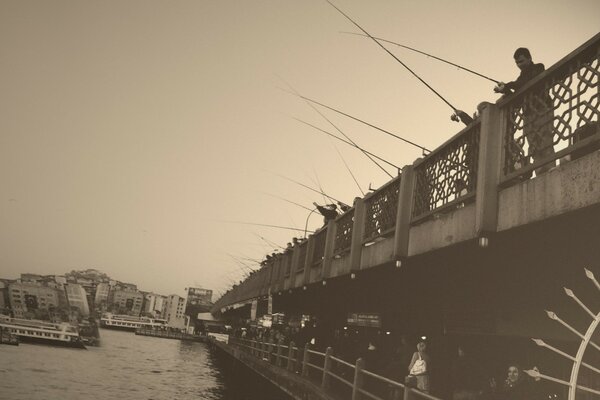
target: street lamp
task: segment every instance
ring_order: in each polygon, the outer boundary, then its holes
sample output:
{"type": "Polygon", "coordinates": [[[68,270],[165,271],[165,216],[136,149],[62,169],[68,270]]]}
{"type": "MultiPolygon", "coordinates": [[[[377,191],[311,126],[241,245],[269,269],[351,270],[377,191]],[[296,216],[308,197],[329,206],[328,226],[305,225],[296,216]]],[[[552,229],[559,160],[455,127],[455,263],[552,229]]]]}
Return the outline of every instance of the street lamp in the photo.
{"type": "Polygon", "coordinates": [[[305,239],[307,234],[307,230],[308,222],[310,217],[317,209],[318,208],[313,208],[309,214],[308,214],[305,225],[304,237],[305,239]]]}

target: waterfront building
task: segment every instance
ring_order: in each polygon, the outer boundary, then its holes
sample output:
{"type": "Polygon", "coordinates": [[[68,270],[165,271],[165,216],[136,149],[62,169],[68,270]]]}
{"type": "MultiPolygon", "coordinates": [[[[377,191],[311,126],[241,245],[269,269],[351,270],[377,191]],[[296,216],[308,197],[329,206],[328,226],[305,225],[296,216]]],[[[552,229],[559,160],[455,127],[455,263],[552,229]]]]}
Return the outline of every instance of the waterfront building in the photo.
{"type": "Polygon", "coordinates": [[[79,311],[80,315],[84,317],[89,317],[90,311],[86,292],[82,285],[78,284],[70,283],[65,286],[65,290],[70,307],[76,307],[79,311]]]}
{"type": "Polygon", "coordinates": [[[8,290],[9,300],[11,308],[16,318],[22,318],[28,314],[34,314],[39,312],[44,313],[40,310],[47,310],[60,307],[65,305],[61,297],[61,291],[56,288],[45,286],[35,283],[22,283],[16,282],[10,284],[8,290]]]}
{"type": "Polygon", "coordinates": [[[117,313],[130,315],[139,316],[142,310],[144,298],[144,295],[140,292],[136,290],[124,289],[115,289],[112,294],[112,304],[110,304],[110,308],[117,313]]]}
{"type": "Polygon", "coordinates": [[[166,296],[161,295],[153,293],[146,293],[145,296],[144,309],[144,313],[153,315],[155,317],[160,318],[164,318],[163,311],[166,299],[166,296]]]}
{"type": "Polygon", "coordinates": [[[95,294],[94,299],[95,307],[98,309],[105,309],[108,302],[110,287],[109,283],[102,282],[97,285],[95,294]]]}
{"type": "Polygon", "coordinates": [[[0,281],[0,314],[5,313],[9,307],[8,292],[8,284],[1,280],[0,281]]]}
{"type": "Polygon", "coordinates": [[[163,314],[169,326],[174,328],[181,329],[185,328],[186,324],[186,319],[184,315],[186,298],[173,294],[168,296],[166,300],[163,314]]]}

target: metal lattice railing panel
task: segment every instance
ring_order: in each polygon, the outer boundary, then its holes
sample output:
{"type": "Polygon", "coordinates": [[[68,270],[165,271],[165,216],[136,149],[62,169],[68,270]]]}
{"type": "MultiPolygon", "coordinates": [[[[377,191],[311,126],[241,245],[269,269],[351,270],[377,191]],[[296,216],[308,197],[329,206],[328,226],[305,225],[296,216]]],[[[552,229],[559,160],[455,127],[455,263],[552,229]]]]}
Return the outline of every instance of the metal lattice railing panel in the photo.
{"type": "Polygon", "coordinates": [[[524,173],[532,170],[528,166],[535,163],[537,172],[543,172],[555,165],[555,160],[575,151],[572,146],[585,139],[600,133],[600,38],[573,56],[565,59],[548,71],[544,77],[511,99],[503,106],[506,117],[506,126],[504,134],[504,160],[503,171],[506,176],[524,168],[524,173]],[[547,164],[541,170],[537,170],[541,164],[547,164]]]}
{"type": "Polygon", "coordinates": [[[395,228],[397,215],[399,187],[400,187],[400,176],[373,193],[365,202],[366,213],[364,235],[364,240],[370,240],[386,233],[395,228]]]}
{"type": "Polygon", "coordinates": [[[334,253],[338,254],[345,251],[351,247],[352,233],[354,221],[354,209],[351,209],[336,220],[336,233],[334,247],[334,253]]]}
{"type": "Polygon", "coordinates": [[[323,257],[324,257],[326,237],[327,235],[327,228],[324,228],[316,233],[314,236],[313,251],[312,263],[314,264],[322,261],[323,257]]]}
{"type": "Polygon", "coordinates": [[[415,196],[412,214],[413,218],[425,215],[453,201],[464,197],[475,192],[477,183],[480,130],[481,123],[476,122],[458,135],[454,139],[438,150],[430,154],[415,168],[416,178],[415,196]]]}

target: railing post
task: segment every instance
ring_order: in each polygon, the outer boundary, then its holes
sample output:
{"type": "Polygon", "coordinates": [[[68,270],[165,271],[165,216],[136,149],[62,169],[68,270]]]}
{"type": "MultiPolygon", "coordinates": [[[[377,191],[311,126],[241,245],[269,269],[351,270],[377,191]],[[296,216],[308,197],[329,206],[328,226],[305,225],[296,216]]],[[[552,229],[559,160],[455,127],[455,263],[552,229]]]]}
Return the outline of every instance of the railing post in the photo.
{"type": "Polygon", "coordinates": [[[484,237],[490,233],[496,232],[497,228],[498,208],[498,195],[501,171],[502,171],[503,133],[502,125],[504,119],[500,117],[500,111],[497,105],[489,104],[482,110],[481,121],[477,178],[475,226],[478,237],[484,237]]]}
{"type": "Polygon", "coordinates": [[[354,212],[354,221],[353,225],[349,260],[350,264],[350,270],[355,271],[360,269],[361,254],[363,246],[363,240],[366,217],[366,210],[365,199],[357,199],[354,204],[355,211],[354,212]]]}
{"type": "Polygon", "coordinates": [[[354,380],[352,390],[352,400],[360,400],[360,394],[359,389],[362,389],[364,377],[362,371],[364,368],[364,362],[362,358],[358,358],[356,361],[355,368],[354,380]]]}
{"type": "Polygon", "coordinates": [[[267,354],[268,362],[271,363],[272,363],[273,349],[274,342],[273,344],[273,339],[269,339],[268,342],[268,350],[267,354]]]}
{"type": "Polygon", "coordinates": [[[302,365],[302,376],[306,377],[307,376],[308,376],[308,365],[309,355],[309,343],[306,343],[304,349],[302,365]]]}
{"type": "Polygon", "coordinates": [[[415,173],[412,165],[407,165],[402,168],[401,178],[398,196],[398,202],[396,222],[394,242],[394,257],[397,262],[408,257],[410,225],[412,217],[413,200],[415,196],[415,173]]]}
{"type": "Polygon", "coordinates": [[[329,386],[330,377],[329,373],[331,369],[332,360],[331,359],[332,352],[333,352],[331,347],[327,347],[324,359],[324,366],[323,371],[322,382],[321,386],[324,388],[328,388],[329,386]]]}
{"type": "Polygon", "coordinates": [[[335,220],[330,220],[327,226],[327,230],[325,242],[324,253],[322,264],[322,279],[326,279],[330,276],[331,264],[332,264],[335,242],[337,227],[335,220]]]}
{"type": "Polygon", "coordinates": [[[412,392],[411,388],[407,385],[405,385],[404,388],[404,393],[403,400],[412,400],[412,392]]]}
{"type": "Polygon", "coordinates": [[[293,370],[295,363],[293,357],[295,343],[292,340],[289,344],[288,355],[287,370],[293,372],[293,370]]]}
{"type": "Polygon", "coordinates": [[[281,353],[282,347],[281,349],[282,339],[279,339],[277,343],[276,362],[276,366],[281,366],[281,353]]]}

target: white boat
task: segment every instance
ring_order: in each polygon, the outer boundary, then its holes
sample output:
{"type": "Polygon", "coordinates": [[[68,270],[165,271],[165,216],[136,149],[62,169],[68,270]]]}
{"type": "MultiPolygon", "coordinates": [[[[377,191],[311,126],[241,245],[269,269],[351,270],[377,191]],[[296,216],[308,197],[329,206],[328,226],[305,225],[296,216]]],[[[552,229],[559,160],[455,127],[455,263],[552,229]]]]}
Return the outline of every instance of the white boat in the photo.
{"type": "Polygon", "coordinates": [[[100,321],[100,326],[104,328],[134,331],[140,328],[159,328],[167,326],[166,320],[160,319],[156,319],[145,317],[139,317],[124,315],[115,315],[108,313],[103,315],[100,321]]]}
{"type": "Polygon", "coordinates": [[[12,318],[4,315],[0,315],[0,327],[5,330],[18,337],[20,342],[26,342],[47,344],[57,346],[80,348],[86,349],[76,327],[66,323],[53,323],[46,321],[12,318]]]}

